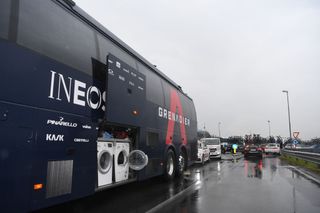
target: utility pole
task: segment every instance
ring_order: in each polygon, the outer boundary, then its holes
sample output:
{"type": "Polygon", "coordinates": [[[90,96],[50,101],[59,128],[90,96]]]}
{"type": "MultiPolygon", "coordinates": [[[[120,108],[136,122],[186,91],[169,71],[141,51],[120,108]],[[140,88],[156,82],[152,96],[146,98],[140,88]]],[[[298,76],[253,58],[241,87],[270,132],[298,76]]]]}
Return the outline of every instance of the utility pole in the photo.
{"type": "Polygon", "coordinates": [[[269,134],[269,140],[271,137],[271,133],[270,120],[268,120],[269,134]]]}
{"type": "Polygon", "coordinates": [[[281,92],[286,93],[287,97],[287,101],[288,113],[289,127],[289,138],[291,142],[292,139],[291,124],[290,113],[289,99],[289,95],[287,90],[284,90],[281,92]]]}

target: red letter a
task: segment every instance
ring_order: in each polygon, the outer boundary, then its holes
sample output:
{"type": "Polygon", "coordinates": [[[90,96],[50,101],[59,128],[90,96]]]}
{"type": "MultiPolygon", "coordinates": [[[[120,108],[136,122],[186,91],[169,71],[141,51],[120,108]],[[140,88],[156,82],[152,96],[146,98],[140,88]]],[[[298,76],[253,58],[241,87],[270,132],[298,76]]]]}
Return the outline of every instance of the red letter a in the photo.
{"type": "MultiPolygon", "coordinates": [[[[175,122],[177,122],[179,123],[180,127],[181,140],[183,144],[187,144],[187,139],[185,129],[184,119],[182,107],[178,94],[175,89],[171,89],[170,94],[171,94],[170,101],[170,111],[173,113],[177,113],[179,116],[179,120],[175,122]],[[180,117],[182,116],[182,118],[180,121],[180,117]],[[177,112],[178,110],[178,114],[177,112]]],[[[174,129],[175,123],[174,119],[176,118],[174,118],[170,120],[168,120],[168,126],[166,138],[166,144],[172,144],[174,129]]]]}

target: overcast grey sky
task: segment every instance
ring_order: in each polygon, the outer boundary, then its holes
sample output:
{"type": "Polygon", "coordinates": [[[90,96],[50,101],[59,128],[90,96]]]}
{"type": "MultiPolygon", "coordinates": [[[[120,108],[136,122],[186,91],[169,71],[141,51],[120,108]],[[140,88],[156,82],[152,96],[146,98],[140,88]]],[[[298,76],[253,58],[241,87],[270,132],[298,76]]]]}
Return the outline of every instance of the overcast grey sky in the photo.
{"type": "Polygon", "coordinates": [[[264,137],[268,136],[268,120],[271,120],[271,134],[289,137],[286,96],[281,90],[289,90],[292,127],[292,131],[299,131],[301,139],[309,139],[320,136],[320,0],[314,0],[173,0],[163,0],[159,1],[149,0],[119,0],[115,1],[95,0],[75,0],[78,5],[107,28],[157,67],[173,80],[182,86],[183,90],[193,98],[196,107],[198,118],[198,128],[203,128],[204,124],[209,132],[218,135],[218,122],[221,122],[221,133],[224,137],[257,133],[264,137]]]}

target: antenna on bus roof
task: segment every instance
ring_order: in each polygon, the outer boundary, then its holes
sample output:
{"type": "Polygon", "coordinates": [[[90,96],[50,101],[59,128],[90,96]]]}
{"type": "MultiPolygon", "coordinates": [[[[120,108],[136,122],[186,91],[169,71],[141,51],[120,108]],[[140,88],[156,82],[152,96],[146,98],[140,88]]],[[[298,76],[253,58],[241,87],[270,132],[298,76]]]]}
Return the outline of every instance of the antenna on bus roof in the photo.
{"type": "Polygon", "coordinates": [[[77,6],[76,5],[76,3],[72,0],[62,0],[71,7],[77,6]]]}

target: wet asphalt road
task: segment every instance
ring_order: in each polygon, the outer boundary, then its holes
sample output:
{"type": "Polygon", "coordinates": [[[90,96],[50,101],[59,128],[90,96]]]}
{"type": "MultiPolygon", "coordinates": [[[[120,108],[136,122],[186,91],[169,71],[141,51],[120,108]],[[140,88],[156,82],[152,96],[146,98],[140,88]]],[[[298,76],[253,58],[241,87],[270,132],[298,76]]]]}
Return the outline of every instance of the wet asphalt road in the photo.
{"type": "Polygon", "coordinates": [[[241,159],[237,162],[227,161],[210,163],[203,168],[196,171],[195,175],[198,180],[194,191],[187,195],[181,200],[163,208],[159,212],[224,212],[229,213],[236,212],[251,213],[255,212],[262,213],[266,212],[285,213],[301,212],[306,213],[312,212],[316,213],[320,213],[320,186],[300,175],[296,170],[284,163],[278,157],[268,156],[261,160],[257,159],[251,159],[249,160],[241,159]]]}
{"type": "MultiPolygon", "coordinates": [[[[168,183],[164,182],[161,178],[156,178],[140,183],[135,183],[101,192],[93,196],[44,210],[40,212],[90,212],[94,213],[99,212],[133,212],[137,213],[142,212],[181,212],[185,213],[190,212],[224,212],[228,213],[237,212],[249,213],[278,212],[284,213],[301,212],[305,213],[312,212],[320,213],[320,186],[301,175],[295,169],[283,162],[277,157],[268,156],[261,160],[257,159],[252,159],[246,160],[241,158],[236,161],[230,160],[214,160],[202,166],[195,166],[190,169],[190,174],[183,179],[168,183]]],[[[230,158],[230,156],[225,156],[225,158],[230,158]]]]}

